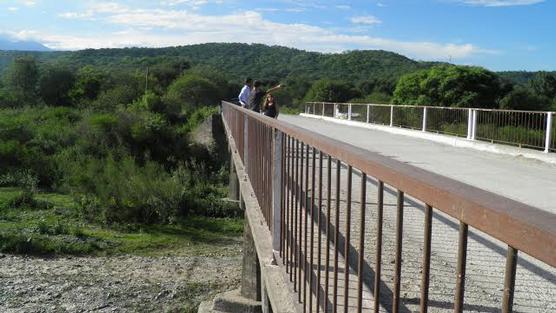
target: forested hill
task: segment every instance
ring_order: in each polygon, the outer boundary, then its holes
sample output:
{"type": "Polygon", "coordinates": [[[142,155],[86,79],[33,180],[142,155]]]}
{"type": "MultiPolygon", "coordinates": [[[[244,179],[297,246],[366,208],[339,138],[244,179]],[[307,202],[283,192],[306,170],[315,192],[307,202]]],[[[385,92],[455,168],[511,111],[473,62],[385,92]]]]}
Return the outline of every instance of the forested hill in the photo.
{"type": "MultiPolygon", "coordinates": [[[[422,68],[430,67],[430,63],[421,63],[395,53],[377,50],[355,51],[332,54],[324,54],[277,46],[268,46],[260,44],[215,43],[163,48],[137,48],[86,50],[71,52],[48,52],[44,53],[36,52],[31,53],[40,61],[52,61],[65,63],[77,67],[85,65],[92,65],[100,67],[124,67],[141,69],[150,64],[154,64],[163,59],[178,59],[186,61],[193,65],[209,65],[228,75],[230,79],[239,81],[242,77],[249,76],[266,80],[278,81],[288,77],[301,77],[311,80],[326,78],[350,81],[354,82],[371,78],[380,79],[396,80],[401,75],[422,68]]],[[[16,57],[23,52],[0,52],[0,72],[16,57]]]]}
{"type": "MultiPolygon", "coordinates": [[[[501,72],[497,72],[500,77],[505,79],[515,84],[524,85],[528,84],[535,76],[538,72],[522,71],[505,71],[501,72]]],[[[556,75],[556,71],[552,71],[554,72],[548,72],[556,75]]]]}

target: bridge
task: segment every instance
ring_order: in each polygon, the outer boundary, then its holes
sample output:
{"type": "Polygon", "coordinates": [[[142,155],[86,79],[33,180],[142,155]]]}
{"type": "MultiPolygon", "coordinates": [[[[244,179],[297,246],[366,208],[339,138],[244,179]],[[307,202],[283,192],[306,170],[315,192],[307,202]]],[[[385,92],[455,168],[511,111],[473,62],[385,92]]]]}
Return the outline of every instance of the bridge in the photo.
{"type": "MultiPolygon", "coordinates": [[[[238,199],[245,210],[246,224],[242,284],[240,290],[218,296],[213,302],[202,305],[199,312],[440,312],[448,311],[507,312],[555,312],[556,307],[556,218],[554,202],[556,195],[556,167],[542,162],[499,154],[480,153],[394,133],[341,124],[362,116],[369,122],[371,113],[359,114],[349,105],[346,114],[341,111],[338,104],[318,104],[323,109],[317,113],[316,104],[302,116],[282,116],[278,122],[223,101],[222,114],[232,157],[231,194],[238,199]]],[[[477,125],[477,113],[468,113],[467,122],[477,125]]],[[[462,140],[473,140],[473,126],[462,140]]],[[[540,154],[551,155],[551,145],[546,153],[539,145],[540,154]]],[[[431,110],[418,117],[422,122],[431,110]]],[[[552,138],[544,136],[544,142],[552,143],[552,138]]],[[[545,123],[550,122],[552,115],[546,115],[545,123]]],[[[390,115],[391,128],[395,118],[390,115]]]]}

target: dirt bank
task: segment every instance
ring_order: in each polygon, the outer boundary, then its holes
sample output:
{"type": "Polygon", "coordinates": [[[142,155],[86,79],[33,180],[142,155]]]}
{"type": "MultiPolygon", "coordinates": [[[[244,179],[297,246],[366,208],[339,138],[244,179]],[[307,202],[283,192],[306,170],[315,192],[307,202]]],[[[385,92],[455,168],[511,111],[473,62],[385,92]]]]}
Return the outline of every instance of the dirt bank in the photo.
{"type": "Polygon", "coordinates": [[[171,256],[153,257],[131,256],[101,257],[70,257],[46,259],[6,255],[0,255],[0,312],[190,312],[194,312],[198,303],[221,291],[235,288],[239,285],[241,257],[238,244],[237,254],[214,256],[171,256]]]}

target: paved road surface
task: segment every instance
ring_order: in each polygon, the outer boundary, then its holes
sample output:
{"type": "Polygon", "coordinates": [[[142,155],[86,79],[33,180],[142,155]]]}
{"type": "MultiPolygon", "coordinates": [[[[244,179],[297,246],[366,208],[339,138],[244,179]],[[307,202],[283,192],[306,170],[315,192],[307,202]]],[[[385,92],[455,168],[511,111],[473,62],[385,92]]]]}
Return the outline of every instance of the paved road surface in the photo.
{"type": "Polygon", "coordinates": [[[281,115],[280,119],[322,134],[399,160],[416,166],[457,180],[551,212],[556,213],[556,166],[530,159],[520,158],[450,146],[421,139],[373,130],[337,124],[317,119],[287,115],[281,115]]]}

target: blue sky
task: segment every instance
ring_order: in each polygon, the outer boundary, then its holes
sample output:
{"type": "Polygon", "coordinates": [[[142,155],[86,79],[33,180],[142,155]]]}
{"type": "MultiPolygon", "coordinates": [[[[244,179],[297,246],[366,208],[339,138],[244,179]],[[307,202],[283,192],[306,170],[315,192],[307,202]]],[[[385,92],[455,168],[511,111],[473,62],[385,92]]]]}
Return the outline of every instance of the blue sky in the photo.
{"type": "Polygon", "coordinates": [[[19,40],[36,40],[54,49],[69,50],[88,48],[139,46],[159,47],[210,42],[241,42],[288,46],[312,51],[331,52],[360,49],[382,49],[396,52],[418,60],[449,61],[459,64],[479,65],[494,70],[556,70],[556,1],[552,0],[378,0],[356,1],[279,0],[265,1],[215,0],[90,1],[86,0],[0,0],[0,34],[19,40]]]}

